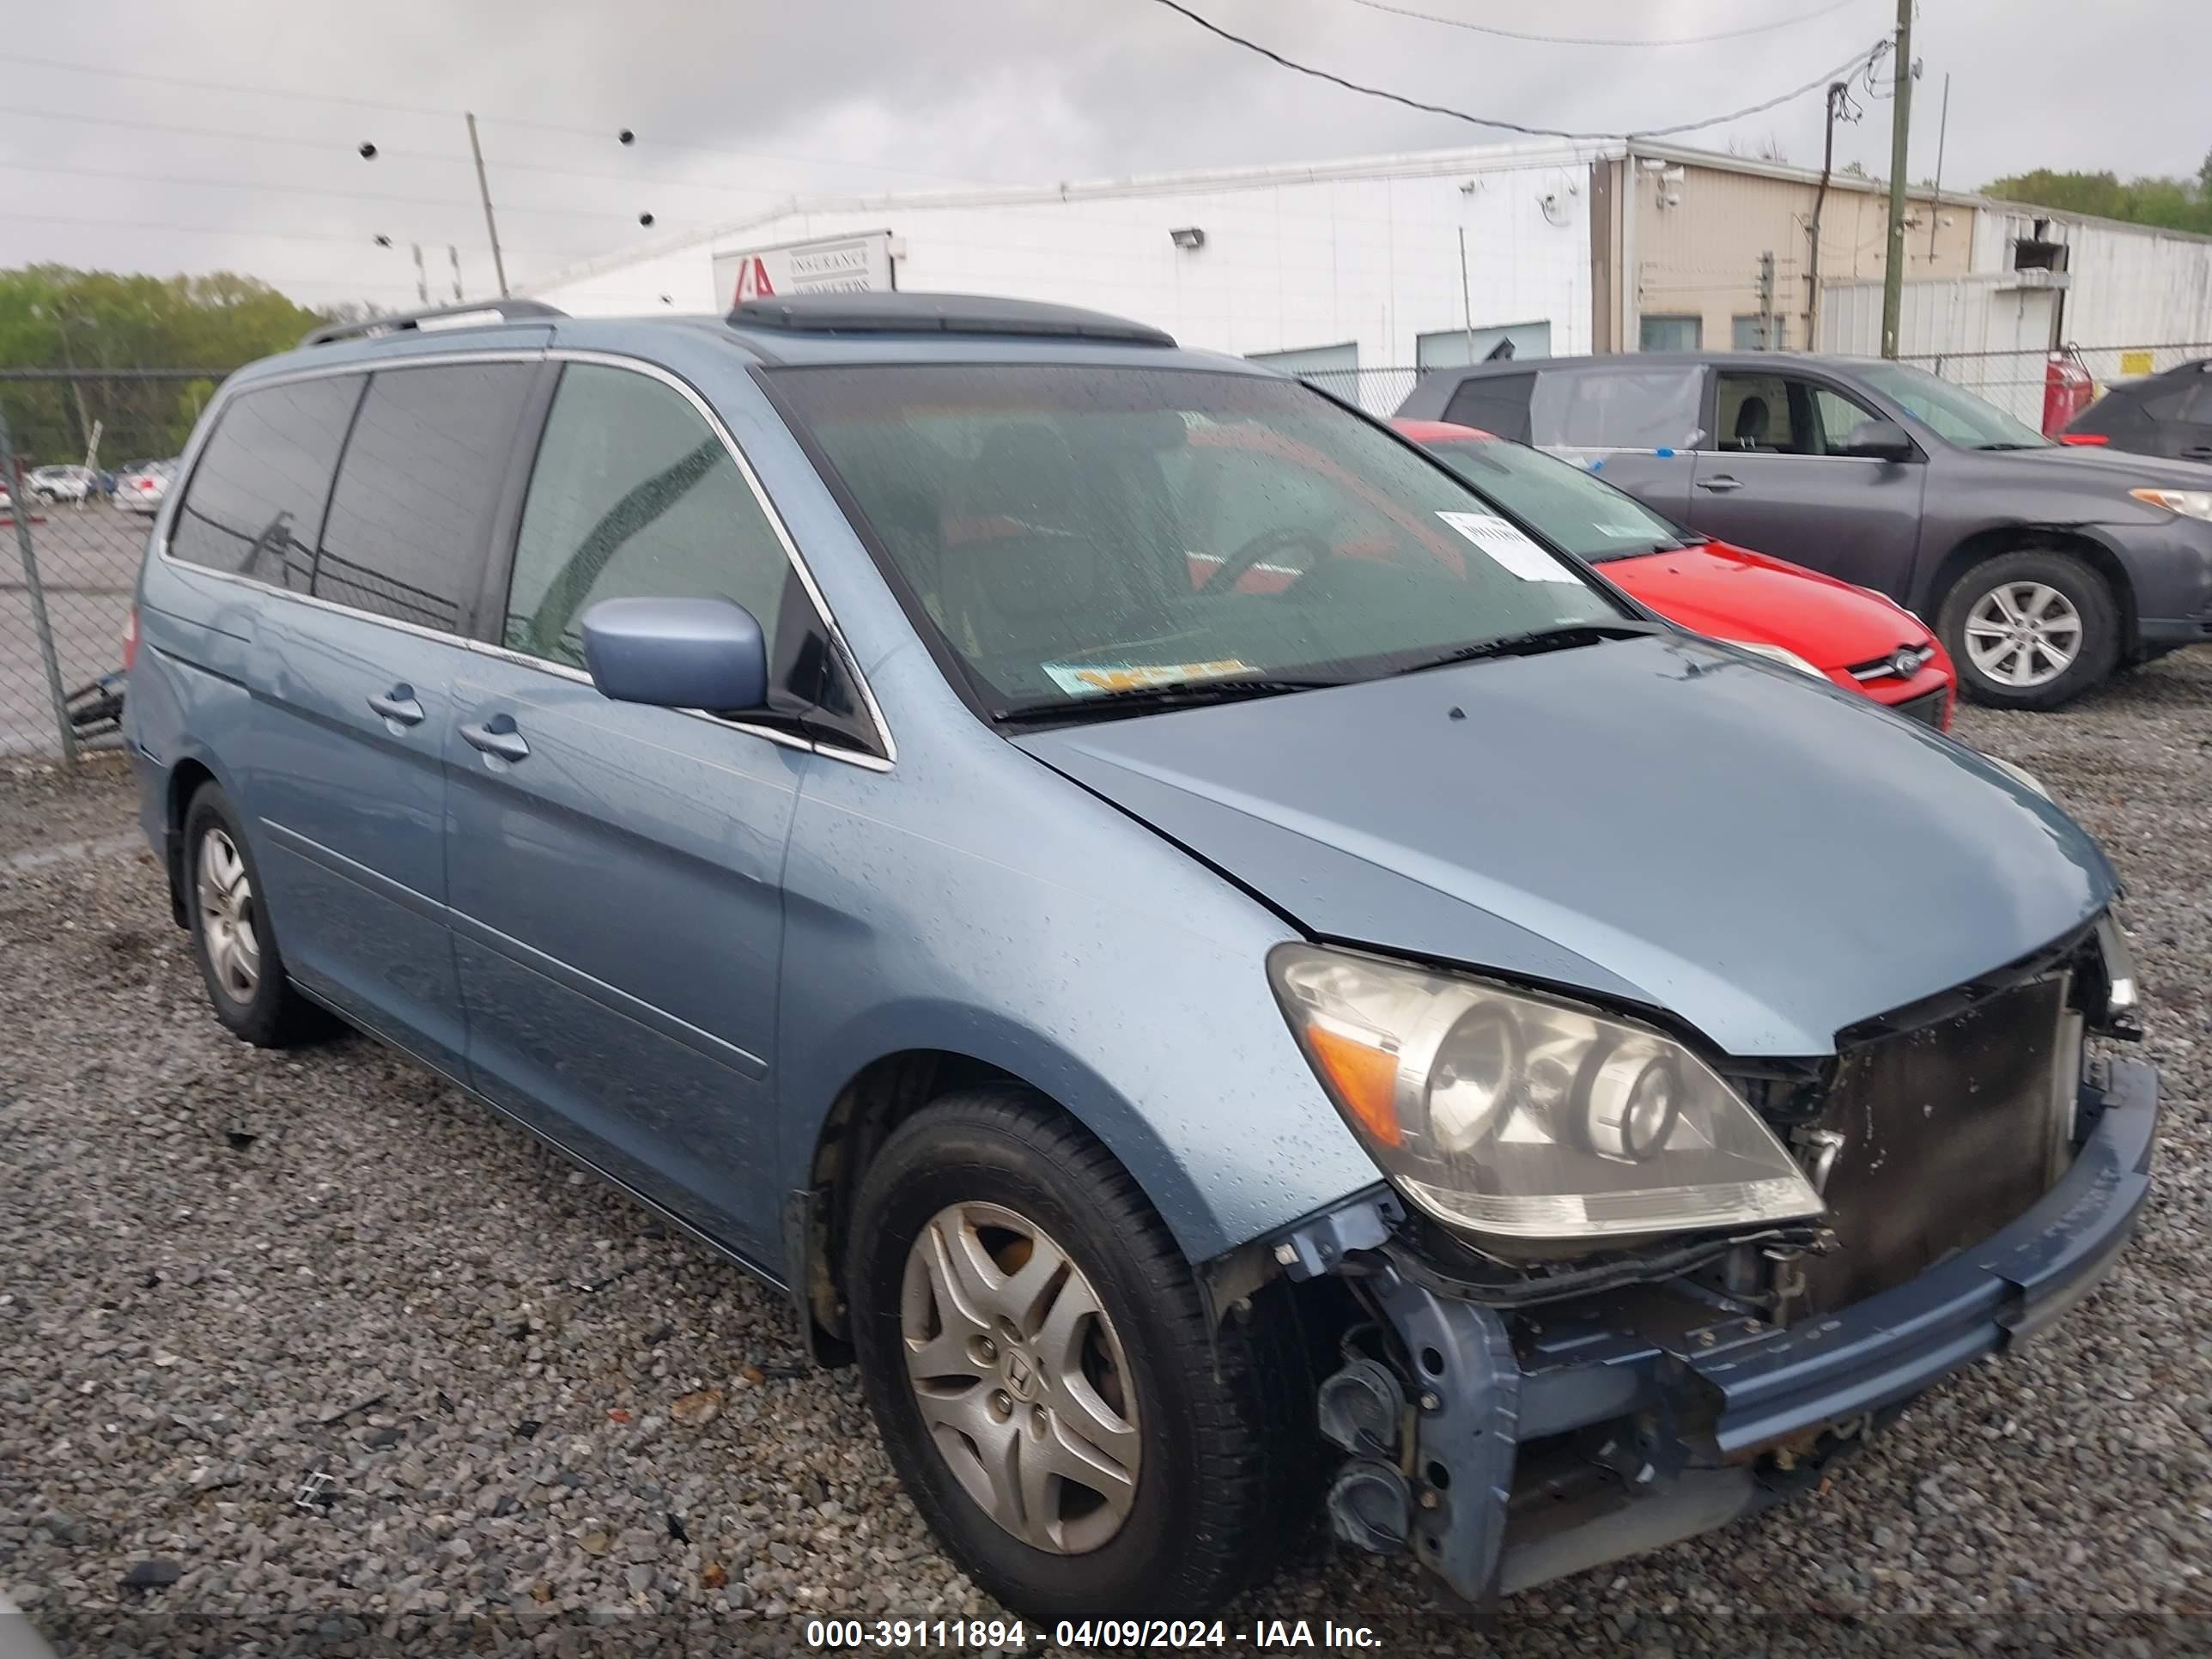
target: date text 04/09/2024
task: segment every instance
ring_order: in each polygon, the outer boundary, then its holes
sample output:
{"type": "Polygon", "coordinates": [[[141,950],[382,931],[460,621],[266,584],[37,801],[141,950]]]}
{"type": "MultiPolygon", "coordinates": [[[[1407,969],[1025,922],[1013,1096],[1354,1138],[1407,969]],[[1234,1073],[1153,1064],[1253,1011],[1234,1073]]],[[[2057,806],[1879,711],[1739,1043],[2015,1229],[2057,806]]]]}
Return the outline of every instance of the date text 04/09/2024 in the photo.
{"type": "MultiPolygon", "coordinates": [[[[1054,1646],[1083,1649],[1202,1649],[1308,1650],[1376,1650],[1382,1639],[1370,1626],[1325,1621],[1263,1620],[1235,1627],[1222,1620],[1060,1620],[1051,1633],[1054,1646]]],[[[1028,1645],[1031,1632],[1019,1620],[809,1620],[805,1631],[810,1648],[834,1650],[1021,1650],[1028,1645]]]]}

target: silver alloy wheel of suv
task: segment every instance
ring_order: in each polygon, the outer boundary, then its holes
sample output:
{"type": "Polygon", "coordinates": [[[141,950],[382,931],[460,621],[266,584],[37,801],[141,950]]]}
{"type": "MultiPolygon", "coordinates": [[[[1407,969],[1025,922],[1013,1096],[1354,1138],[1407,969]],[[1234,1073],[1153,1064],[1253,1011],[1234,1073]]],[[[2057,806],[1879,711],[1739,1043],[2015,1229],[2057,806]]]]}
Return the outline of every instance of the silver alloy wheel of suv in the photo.
{"type": "Polygon", "coordinates": [[[2072,603],[2056,588],[2040,581],[2003,582],[1976,600],[1963,625],[1967,650],[1975,667],[1993,681],[2023,689],[2050,684],[2073,665],[2081,647],[2084,622],[2072,603]]]}
{"type": "Polygon", "coordinates": [[[908,1254],[899,1309],[910,1384],[933,1443],[970,1498],[1003,1529],[1037,1550],[1060,1554],[1085,1553],[1110,1541],[1128,1518],[1136,1492],[1141,1442],[1121,1342],[1094,1288],[1065,1249],[1033,1221],[1003,1206],[970,1201],[945,1207],[917,1236],[908,1254]]]}

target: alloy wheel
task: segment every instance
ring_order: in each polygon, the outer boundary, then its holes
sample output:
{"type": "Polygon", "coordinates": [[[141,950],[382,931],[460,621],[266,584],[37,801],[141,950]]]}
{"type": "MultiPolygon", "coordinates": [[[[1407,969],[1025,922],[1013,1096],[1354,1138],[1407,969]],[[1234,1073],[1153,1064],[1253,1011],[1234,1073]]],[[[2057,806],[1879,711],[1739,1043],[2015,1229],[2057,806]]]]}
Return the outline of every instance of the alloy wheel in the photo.
{"type": "Polygon", "coordinates": [[[2047,684],[2066,672],[2079,656],[2083,639],[2083,619],[2073,602],[2057,588],[2042,582],[2025,580],[2002,583],[1977,599],[1963,625],[1967,653],[1975,668],[1989,681],[2022,690],[2047,684]]]}
{"type": "Polygon", "coordinates": [[[222,828],[211,825],[202,836],[197,872],[196,891],[205,948],[216,984],[229,1000],[242,1004],[251,1001],[259,983],[262,956],[256,930],[253,896],[243,860],[232,840],[222,828]]]}
{"type": "Polygon", "coordinates": [[[1058,1554],[1085,1553],[1107,1544],[1127,1521],[1136,1494],[1140,1451],[1137,1403],[1121,1340],[1090,1281],[1062,1247],[1028,1218],[1000,1205],[962,1202],[939,1211],[908,1248],[901,1296],[901,1323],[909,1383],[932,1441],[968,1494],[1000,1527],[1036,1549],[1058,1554]]]}

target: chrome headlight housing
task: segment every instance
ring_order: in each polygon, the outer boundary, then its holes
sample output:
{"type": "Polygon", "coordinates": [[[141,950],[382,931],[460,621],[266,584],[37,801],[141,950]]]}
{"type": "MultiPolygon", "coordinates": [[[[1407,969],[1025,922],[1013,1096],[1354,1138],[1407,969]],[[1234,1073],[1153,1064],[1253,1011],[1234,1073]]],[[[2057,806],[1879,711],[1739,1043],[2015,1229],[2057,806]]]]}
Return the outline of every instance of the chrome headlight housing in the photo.
{"type": "Polygon", "coordinates": [[[1827,681],[1827,675],[1803,657],[1781,646],[1766,642],[1740,640],[1723,640],[1722,642],[1793,668],[1818,679],[1827,681]]]}
{"type": "Polygon", "coordinates": [[[1765,1122],[1693,1053],[1663,1033],[1552,998],[1338,949],[1285,943],[1269,954],[1269,977],[1300,1046],[1352,1132],[1401,1193],[1434,1219],[1467,1233],[1518,1240],[1577,1241],[1775,1224],[1821,1214],[1823,1201],[1765,1122]]]}

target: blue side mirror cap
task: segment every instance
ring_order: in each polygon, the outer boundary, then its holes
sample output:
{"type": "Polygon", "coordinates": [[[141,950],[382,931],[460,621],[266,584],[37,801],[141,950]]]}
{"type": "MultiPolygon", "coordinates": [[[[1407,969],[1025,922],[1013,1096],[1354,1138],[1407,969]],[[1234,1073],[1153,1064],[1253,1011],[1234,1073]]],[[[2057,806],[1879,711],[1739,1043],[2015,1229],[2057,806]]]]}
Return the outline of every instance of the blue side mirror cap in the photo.
{"type": "Polygon", "coordinates": [[[726,599],[621,598],[601,600],[586,611],[581,622],[586,660],[595,686],[611,700],[672,708],[694,708],[723,712],[759,708],[766,701],[768,667],[765,642],[758,623],[745,608],[726,599]]]}

